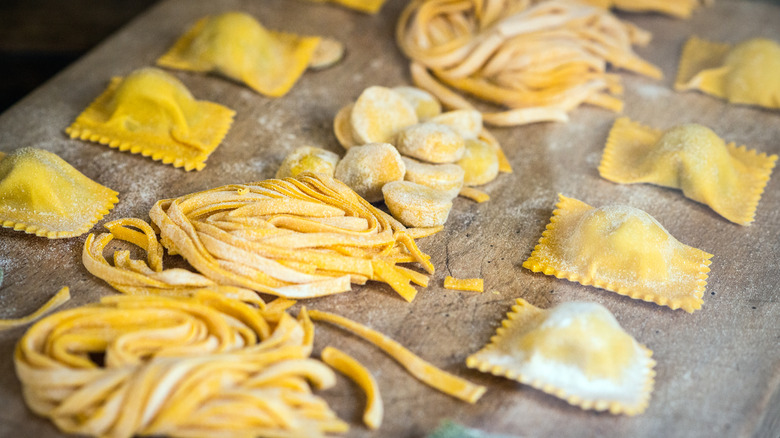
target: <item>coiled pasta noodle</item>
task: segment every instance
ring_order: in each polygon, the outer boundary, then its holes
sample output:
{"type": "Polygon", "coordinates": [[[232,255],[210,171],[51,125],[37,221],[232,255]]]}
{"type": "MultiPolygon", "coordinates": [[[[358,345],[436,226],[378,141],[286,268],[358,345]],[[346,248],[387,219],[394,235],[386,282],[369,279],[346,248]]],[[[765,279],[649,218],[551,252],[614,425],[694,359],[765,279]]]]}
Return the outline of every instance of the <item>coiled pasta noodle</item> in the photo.
{"type": "Polygon", "coordinates": [[[397,25],[397,41],[403,52],[412,60],[411,73],[415,83],[433,94],[449,107],[471,109],[475,107],[465,97],[454,90],[509,108],[505,111],[483,113],[484,123],[501,126],[515,125],[544,121],[567,121],[567,112],[584,103],[592,104],[616,111],[622,110],[622,102],[614,96],[622,92],[619,76],[606,72],[607,64],[658,79],[662,74],[658,68],[638,57],[632,50],[632,44],[644,44],[650,41],[650,34],[630,24],[624,23],[604,9],[573,1],[553,0],[538,2],[526,0],[413,0],[403,11],[397,25]]]}
{"type": "Polygon", "coordinates": [[[129,437],[135,435],[208,436],[323,436],[328,433],[346,431],[347,425],[336,417],[324,400],[312,393],[312,388],[327,388],[335,384],[335,376],[328,366],[310,358],[313,329],[305,311],[297,320],[270,305],[265,311],[211,291],[200,291],[189,297],[137,296],[120,295],[105,297],[98,303],[58,312],[36,323],[17,344],[14,360],[26,403],[36,414],[50,418],[62,431],[96,436],[129,437]]]}
{"type": "Polygon", "coordinates": [[[237,287],[220,285],[202,275],[183,269],[163,269],[162,259],[163,249],[152,227],[145,221],[133,218],[123,218],[103,224],[110,231],[99,235],[90,234],[86,239],[81,259],[88,271],[107,282],[120,292],[133,295],[149,295],[188,296],[197,291],[208,290],[265,308],[265,303],[254,291],[237,287]],[[147,256],[146,262],[130,258],[130,250],[116,250],[113,255],[113,266],[104,258],[103,251],[114,240],[129,242],[143,249],[147,256]]]}

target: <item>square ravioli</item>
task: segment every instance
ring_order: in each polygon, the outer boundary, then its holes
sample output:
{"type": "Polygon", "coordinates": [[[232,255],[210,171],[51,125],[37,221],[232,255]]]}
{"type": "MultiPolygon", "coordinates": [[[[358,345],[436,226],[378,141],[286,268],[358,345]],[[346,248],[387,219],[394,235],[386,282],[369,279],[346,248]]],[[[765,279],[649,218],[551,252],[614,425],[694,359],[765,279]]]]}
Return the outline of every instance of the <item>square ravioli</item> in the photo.
{"type": "Polygon", "coordinates": [[[101,185],[85,176],[57,155],[47,151],[33,148],[21,148],[7,155],[0,154],[0,223],[4,227],[49,238],[66,238],[80,235],[86,232],[98,221],[111,210],[118,201],[117,192],[101,185]]]}
{"type": "Polygon", "coordinates": [[[777,155],[768,156],[732,143],[727,144],[709,128],[696,124],[684,124],[662,131],[643,126],[626,118],[619,118],[610,132],[599,169],[601,176],[611,181],[624,184],[639,183],[649,183],[682,190],[684,195],[690,199],[706,204],[719,214],[730,221],[742,225],[748,225],[753,221],[758,204],[776,161],[777,155]]]}
{"type": "Polygon", "coordinates": [[[676,309],[681,308],[690,313],[701,307],[712,255],[700,250],[683,244],[670,235],[664,227],[644,211],[624,205],[612,205],[595,208],[575,199],[559,195],[560,200],[547,227],[531,255],[522,265],[529,270],[600,288],[636,299],[640,299],[676,309]]]}
{"type": "Polygon", "coordinates": [[[767,108],[780,109],[780,44],[772,40],[761,38],[749,39],[735,45],[721,43],[704,40],[694,36],[687,41],[681,54],[675,86],[676,91],[697,90],[726,100],[731,103],[761,106],[767,108]]]}
{"type": "Polygon", "coordinates": [[[280,97],[288,92],[309,65],[321,41],[321,37],[305,37],[287,33],[269,31],[250,15],[242,12],[229,12],[218,15],[205,17],[194,24],[174,45],[170,50],[157,60],[158,65],[164,67],[199,72],[215,72],[229,78],[243,83],[259,93],[273,97],[280,97]]]}
{"type": "Polygon", "coordinates": [[[638,343],[622,329],[611,313],[600,304],[584,302],[562,303],[549,310],[540,309],[522,299],[518,299],[487,346],[467,358],[466,366],[527,384],[582,408],[628,415],[639,414],[646,409],[654,384],[654,361],[650,350],[638,343]]]}
{"type": "Polygon", "coordinates": [[[125,78],[114,78],[107,89],[65,130],[70,137],[99,143],[124,151],[141,154],[177,167],[183,167],[188,171],[205,167],[205,161],[221,142],[230,128],[235,112],[228,108],[212,102],[195,100],[187,88],[175,77],[159,69],[153,68],[145,68],[134,71],[125,78]]]}

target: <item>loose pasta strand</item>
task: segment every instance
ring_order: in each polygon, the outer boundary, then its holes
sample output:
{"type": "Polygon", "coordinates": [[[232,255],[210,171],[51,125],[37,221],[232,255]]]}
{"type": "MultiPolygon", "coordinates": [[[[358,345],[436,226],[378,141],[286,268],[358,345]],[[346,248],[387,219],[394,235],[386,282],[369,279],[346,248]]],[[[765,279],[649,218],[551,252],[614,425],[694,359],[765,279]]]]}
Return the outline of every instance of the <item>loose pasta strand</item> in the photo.
{"type": "Polygon", "coordinates": [[[365,393],[367,398],[366,406],[363,418],[365,424],[371,429],[377,430],[381,425],[383,414],[383,405],[377,382],[366,368],[356,360],[350,356],[333,347],[326,347],[322,352],[321,356],[324,362],[333,368],[349,377],[358,384],[365,393]]]}
{"type": "Polygon", "coordinates": [[[407,349],[397,342],[380,333],[358,323],[338,315],[322,311],[310,310],[309,315],[314,321],[324,321],[338,326],[359,336],[375,345],[401,364],[413,376],[422,382],[444,393],[470,403],[475,403],[485,392],[487,388],[472,383],[444,371],[427,362],[407,349]]]}
{"type": "Polygon", "coordinates": [[[36,320],[48,312],[57,308],[66,302],[70,299],[69,287],[63,287],[51,298],[34,312],[24,317],[9,319],[0,319],[0,331],[7,330],[27,324],[36,320]]]}

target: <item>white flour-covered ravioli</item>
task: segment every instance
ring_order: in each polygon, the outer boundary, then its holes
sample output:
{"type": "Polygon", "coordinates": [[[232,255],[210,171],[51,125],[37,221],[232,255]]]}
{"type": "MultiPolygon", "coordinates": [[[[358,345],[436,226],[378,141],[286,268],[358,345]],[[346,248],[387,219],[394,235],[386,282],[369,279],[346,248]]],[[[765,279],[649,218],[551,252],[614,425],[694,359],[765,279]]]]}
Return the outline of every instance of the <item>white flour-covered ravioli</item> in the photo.
{"type": "Polygon", "coordinates": [[[589,410],[608,411],[613,414],[636,415],[646,410],[654,382],[654,362],[651,351],[637,342],[623,330],[610,312],[600,304],[584,302],[563,303],[549,310],[540,309],[522,299],[518,299],[489,344],[466,359],[467,366],[524,383],[565,400],[569,403],[589,410]]]}

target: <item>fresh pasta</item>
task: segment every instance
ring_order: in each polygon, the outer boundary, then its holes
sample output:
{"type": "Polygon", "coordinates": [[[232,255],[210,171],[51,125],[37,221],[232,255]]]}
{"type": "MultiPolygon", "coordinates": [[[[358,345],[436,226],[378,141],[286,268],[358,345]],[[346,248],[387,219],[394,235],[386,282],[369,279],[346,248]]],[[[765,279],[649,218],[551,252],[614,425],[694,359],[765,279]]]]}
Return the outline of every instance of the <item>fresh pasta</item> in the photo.
{"type": "Polygon", "coordinates": [[[235,112],[231,109],[213,102],[196,100],[184,84],[174,76],[160,69],[148,67],[139,69],[122,78],[118,77],[113,78],[106,90],[87,107],[65,131],[70,137],[106,145],[119,150],[142,155],[187,170],[202,170],[208,157],[220,144],[231,127],[235,112]]]}
{"type": "MultiPolygon", "coordinates": [[[[160,235],[159,244],[153,229],[142,221],[129,219],[107,224],[111,233],[88,237],[83,254],[85,267],[123,292],[136,293],[152,290],[162,294],[186,294],[201,288],[217,289],[227,295],[246,300],[252,291],[293,299],[310,298],[349,291],[352,283],[362,284],[369,280],[386,282],[407,301],[412,301],[418,291],[409,283],[426,286],[429,279],[426,275],[397,265],[401,263],[416,262],[432,275],[434,268],[429,257],[421,252],[407,228],[360,197],[345,185],[323,174],[305,174],[297,178],[276,179],[243,185],[231,185],[157,202],[149,214],[160,235]],[[148,262],[130,260],[127,252],[116,252],[112,267],[101,253],[115,236],[147,250],[148,262]],[[182,255],[198,273],[178,269],[163,270],[161,260],[163,246],[172,254],[182,255]]],[[[424,230],[423,235],[434,231],[424,230]]]]}
{"type": "Polygon", "coordinates": [[[663,75],[658,68],[638,57],[632,50],[632,44],[646,44],[650,39],[650,34],[620,20],[604,9],[581,3],[556,0],[537,2],[525,0],[488,0],[483,2],[471,0],[416,0],[409,3],[399,19],[396,31],[398,44],[411,62],[411,75],[416,85],[432,93],[448,108],[474,109],[474,105],[462,95],[466,94],[509,109],[483,113],[484,122],[492,125],[509,126],[545,121],[566,121],[568,111],[586,103],[617,111],[622,110],[622,101],[616,97],[622,90],[619,77],[607,71],[607,64],[657,79],[663,75]]]}
{"type": "MultiPolygon", "coordinates": [[[[70,299],[69,287],[63,287],[45,303],[34,312],[24,317],[7,319],[0,319],[0,331],[8,330],[27,324],[36,320],[48,312],[57,308],[66,302],[70,299]]],[[[2,284],[2,272],[0,269],[0,284],[2,284]]]]}
{"type": "Polygon", "coordinates": [[[36,148],[24,147],[5,155],[0,153],[0,226],[52,239],[67,238],[84,234],[109,212],[118,201],[118,193],[90,179],[54,153],[36,148]]]}
{"type": "Polygon", "coordinates": [[[265,311],[212,292],[200,292],[191,297],[133,296],[116,295],[103,298],[100,302],[56,313],[34,324],[17,344],[14,360],[26,403],[36,414],[50,418],[63,432],[94,436],[130,437],[136,435],[159,435],[213,437],[226,436],[322,436],[346,431],[348,427],[312,389],[325,389],[335,385],[335,375],[327,366],[310,357],[313,328],[305,315],[297,320],[282,311],[265,311]]]}

